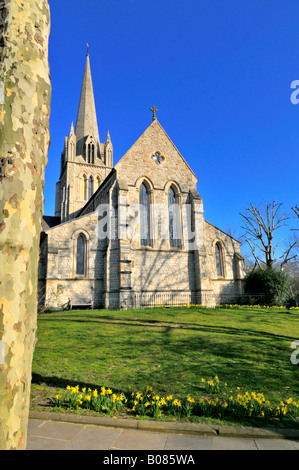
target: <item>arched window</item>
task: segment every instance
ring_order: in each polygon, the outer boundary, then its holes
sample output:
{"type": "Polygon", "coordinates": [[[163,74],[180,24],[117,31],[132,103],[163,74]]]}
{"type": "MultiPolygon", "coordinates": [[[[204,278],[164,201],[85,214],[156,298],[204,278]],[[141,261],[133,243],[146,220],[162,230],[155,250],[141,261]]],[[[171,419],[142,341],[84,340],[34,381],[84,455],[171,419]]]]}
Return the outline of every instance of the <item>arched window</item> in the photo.
{"type": "Polygon", "coordinates": [[[70,161],[74,160],[75,152],[75,145],[73,141],[70,141],[69,144],[69,157],[68,155],[70,161]]]}
{"type": "Polygon", "coordinates": [[[218,277],[224,277],[223,260],[222,252],[222,248],[220,244],[218,243],[216,243],[215,248],[215,252],[216,268],[216,272],[218,277]]]}
{"type": "Polygon", "coordinates": [[[77,239],[77,243],[76,262],[76,274],[81,275],[85,275],[86,273],[86,239],[84,235],[80,234],[77,239]]]}
{"type": "Polygon", "coordinates": [[[94,164],[94,145],[93,143],[89,143],[88,146],[88,157],[87,159],[88,163],[94,164]]]}
{"type": "Polygon", "coordinates": [[[140,240],[141,246],[149,246],[150,244],[149,227],[149,195],[148,190],[145,184],[141,184],[140,189],[139,195],[140,213],[140,240]]]}
{"type": "Polygon", "coordinates": [[[88,198],[88,180],[86,175],[84,175],[84,199],[87,200],[88,198]]]}
{"type": "Polygon", "coordinates": [[[86,175],[82,174],[79,177],[79,190],[80,200],[86,200],[87,198],[87,181],[86,175]]]}
{"type": "Polygon", "coordinates": [[[86,162],[89,164],[94,164],[95,162],[95,147],[92,136],[89,136],[85,144],[85,148],[86,162]]]}
{"type": "Polygon", "coordinates": [[[91,175],[88,181],[88,199],[90,199],[92,197],[93,193],[93,189],[94,183],[93,178],[91,175]]]}
{"type": "Polygon", "coordinates": [[[170,247],[178,248],[179,244],[179,229],[178,210],[178,206],[176,203],[176,197],[174,189],[171,186],[168,191],[168,203],[169,225],[169,239],[170,247]]]}

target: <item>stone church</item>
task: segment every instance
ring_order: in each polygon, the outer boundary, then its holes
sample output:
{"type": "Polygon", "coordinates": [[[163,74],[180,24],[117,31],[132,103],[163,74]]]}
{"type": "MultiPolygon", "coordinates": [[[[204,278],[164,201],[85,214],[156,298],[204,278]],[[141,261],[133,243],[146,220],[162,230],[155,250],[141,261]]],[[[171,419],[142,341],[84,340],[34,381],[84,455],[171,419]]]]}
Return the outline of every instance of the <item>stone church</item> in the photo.
{"type": "Polygon", "coordinates": [[[85,69],[76,124],[71,126],[69,135],[65,139],[61,160],[60,178],[56,185],[55,216],[44,216],[41,236],[39,274],[39,302],[47,307],[58,308],[87,305],[96,308],[128,308],[161,305],[199,304],[211,306],[216,304],[236,301],[242,293],[242,280],[244,276],[244,261],[240,253],[240,243],[204,219],[203,201],[197,191],[197,178],[156,118],[156,107],[151,108],[153,115],[151,124],[118,162],[113,165],[113,147],[109,132],[104,143],[100,143],[89,57],[88,53],[85,69]]]}

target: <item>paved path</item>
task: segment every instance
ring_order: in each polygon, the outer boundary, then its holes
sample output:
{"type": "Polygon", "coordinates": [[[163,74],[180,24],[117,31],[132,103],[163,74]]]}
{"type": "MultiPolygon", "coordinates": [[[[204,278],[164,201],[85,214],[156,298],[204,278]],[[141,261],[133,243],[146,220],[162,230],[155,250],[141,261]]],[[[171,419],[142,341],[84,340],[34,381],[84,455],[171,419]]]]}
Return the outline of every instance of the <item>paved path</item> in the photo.
{"type": "Polygon", "coordinates": [[[35,418],[29,419],[27,450],[106,450],[112,451],[124,450],[165,451],[220,450],[299,450],[299,438],[294,439],[263,437],[222,437],[218,435],[203,435],[174,432],[160,432],[126,428],[80,423],[47,420],[35,418]]]}

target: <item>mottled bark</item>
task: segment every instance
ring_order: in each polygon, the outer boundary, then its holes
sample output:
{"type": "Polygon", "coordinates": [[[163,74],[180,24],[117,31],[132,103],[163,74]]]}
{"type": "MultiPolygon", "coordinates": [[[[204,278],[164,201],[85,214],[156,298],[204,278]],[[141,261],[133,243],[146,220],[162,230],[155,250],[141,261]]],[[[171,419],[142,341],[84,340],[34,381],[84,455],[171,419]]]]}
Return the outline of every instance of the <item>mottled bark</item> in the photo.
{"type": "Polygon", "coordinates": [[[51,88],[49,75],[48,52],[48,44],[50,25],[50,18],[48,2],[44,0],[0,0],[0,177],[0,449],[26,449],[32,363],[37,327],[37,275],[40,229],[43,206],[43,194],[44,174],[49,144],[49,124],[51,88]]]}

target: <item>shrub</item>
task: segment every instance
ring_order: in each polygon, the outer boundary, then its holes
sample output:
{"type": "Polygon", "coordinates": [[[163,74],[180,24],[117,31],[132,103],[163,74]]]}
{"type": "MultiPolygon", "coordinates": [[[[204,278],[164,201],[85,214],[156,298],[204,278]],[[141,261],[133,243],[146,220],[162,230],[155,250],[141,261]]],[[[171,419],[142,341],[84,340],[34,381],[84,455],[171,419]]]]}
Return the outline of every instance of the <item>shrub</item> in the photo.
{"type": "Polygon", "coordinates": [[[248,294],[263,294],[263,304],[271,306],[276,305],[280,306],[285,304],[289,295],[289,286],[288,277],[283,272],[270,268],[263,269],[261,268],[255,268],[250,272],[249,272],[245,278],[245,292],[248,294]]]}

